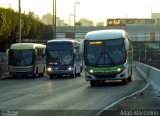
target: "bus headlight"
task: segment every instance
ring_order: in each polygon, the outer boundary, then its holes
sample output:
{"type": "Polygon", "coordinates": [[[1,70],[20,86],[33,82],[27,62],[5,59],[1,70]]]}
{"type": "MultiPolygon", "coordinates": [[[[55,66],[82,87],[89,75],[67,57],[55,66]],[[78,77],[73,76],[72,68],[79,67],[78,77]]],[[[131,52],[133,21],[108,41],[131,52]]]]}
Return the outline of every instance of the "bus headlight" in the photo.
{"type": "Polygon", "coordinates": [[[123,69],[120,68],[118,68],[117,71],[119,72],[123,69]]]}
{"type": "Polygon", "coordinates": [[[68,67],[68,70],[71,71],[72,69],[72,67],[68,67]]]}
{"type": "Polygon", "coordinates": [[[93,73],[94,71],[93,70],[89,70],[89,73],[93,73]]]}
{"type": "Polygon", "coordinates": [[[51,72],[52,70],[51,66],[50,68],[49,66],[47,69],[48,72],[51,72]]]}
{"type": "Polygon", "coordinates": [[[118,68],[117,71],[120,72],[124,70],[126,68],[124,67],[122,68],[118,68]]]}

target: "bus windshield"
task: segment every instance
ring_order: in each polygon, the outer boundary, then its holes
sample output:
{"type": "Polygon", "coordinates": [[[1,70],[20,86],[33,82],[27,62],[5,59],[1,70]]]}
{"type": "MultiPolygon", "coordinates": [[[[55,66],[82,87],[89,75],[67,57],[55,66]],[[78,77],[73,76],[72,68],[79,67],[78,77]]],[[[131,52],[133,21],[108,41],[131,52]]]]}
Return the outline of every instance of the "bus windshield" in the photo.
{"type": "Polygon", "coordinates": [[[56,51],[48,50],[47,53],[48,51],[47,55],[48,53],[47,57],[48,56],[47,60],[48,58],[48,62],[52,62],[54,66],[55,65],[66,65],[67,63],[67,65],[72,63],[73,56],[72,55],[72,51],[56,51]]]}
{"type": "Polygon", "coordinates": [[[86,43],[85,48],[86,46],[85,52],[86,64],[91,65],[102,65],[106,66],[106,65],[110,66],[111,65],[115,65],[120,64],[125,62],[126,54],[126,52],[124,44],[124,39],[122,38],[118,38],[120,39],[109,40],[97,41],[93,40],[95,41],[86,41],[86,43]]]}
{"type": "Polygon", "coordinates": [[[51,43],[53,42],[49,43],[47,43],[47,49],[50,50],[57,50],[55,51],[64,50],[72,50],[73,48],[72,47],[72,43],[68,42],[62,42],[64,43],[56,42],[51,43]]]}
{"type": "Polygon", "coordinates": [[[35,64],[34,63],[34,51],[32,50],[10,50],[9,53],[9,65],[16,66],[27,66],[35,64]]]}

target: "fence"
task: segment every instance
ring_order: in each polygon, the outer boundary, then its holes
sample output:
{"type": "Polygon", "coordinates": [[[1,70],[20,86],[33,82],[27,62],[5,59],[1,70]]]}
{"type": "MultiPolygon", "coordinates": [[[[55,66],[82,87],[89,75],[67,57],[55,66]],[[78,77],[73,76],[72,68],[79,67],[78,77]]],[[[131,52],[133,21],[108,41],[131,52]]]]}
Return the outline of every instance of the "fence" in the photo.
{"type": "Polygon", "coordinates": [[[136,69],[138,70],[138,71],[143,77],[147,82],[153,84],[159,91],[160,89],[160,75],[159,77],[160,73],[160,70],[156,68],[150,66],[139,62],[135,62],[136,69]]]}

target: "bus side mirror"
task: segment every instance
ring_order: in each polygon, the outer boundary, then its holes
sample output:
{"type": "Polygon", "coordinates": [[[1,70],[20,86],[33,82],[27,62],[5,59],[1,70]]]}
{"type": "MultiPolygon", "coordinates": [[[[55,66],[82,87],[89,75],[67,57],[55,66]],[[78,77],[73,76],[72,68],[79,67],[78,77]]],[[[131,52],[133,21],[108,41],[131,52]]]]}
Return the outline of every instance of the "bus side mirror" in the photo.
{"type": "Polygon", "coordinates": [[[124,41],[125,43],[125,47],[127,51],[129,48],[129,42],[126,38],[124,41]]]}

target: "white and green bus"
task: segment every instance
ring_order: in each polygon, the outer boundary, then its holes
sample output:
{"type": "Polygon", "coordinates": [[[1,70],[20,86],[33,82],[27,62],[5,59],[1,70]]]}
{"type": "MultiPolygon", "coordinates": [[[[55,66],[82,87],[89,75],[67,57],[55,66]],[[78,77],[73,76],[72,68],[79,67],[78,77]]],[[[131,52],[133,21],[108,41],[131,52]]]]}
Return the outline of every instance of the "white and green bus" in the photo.
{"type": "Polygon", "coordinates": [[[133,79],[131,78],[132,72],[132,51],[131,40],[126,31],[122,30],[118,30],[114,29],[116,30],[101,30],[88,32],[85,37],[84,44],[84,57],[85,79],[88,81],[90,81],[90,85],[93,86],[97,85],[99,83],[104,82],[107,80],[122,80],[123,83],[126,83],[127,80],[130,81],[133,79]]]}
{"type": "Polygon", "coordinates": [[[40,74],[42,77],[46,70],[45,55],[45,50],[46,46],[42,44],[30,43],[15,43],[14,45],[13,43],[9,49],[8,54],[8,69],[10,74],[14,76],[31,75],[35,77],[39,76],[40,74]]]}

